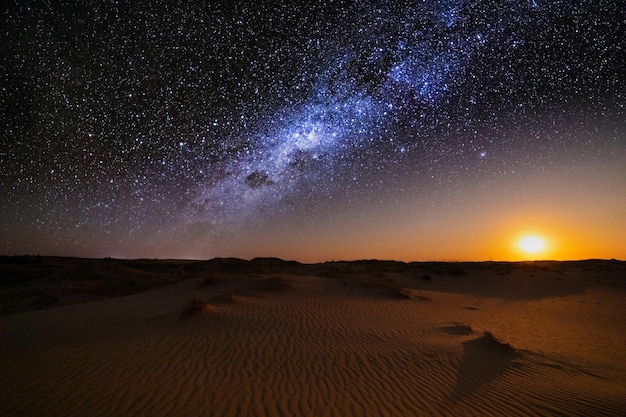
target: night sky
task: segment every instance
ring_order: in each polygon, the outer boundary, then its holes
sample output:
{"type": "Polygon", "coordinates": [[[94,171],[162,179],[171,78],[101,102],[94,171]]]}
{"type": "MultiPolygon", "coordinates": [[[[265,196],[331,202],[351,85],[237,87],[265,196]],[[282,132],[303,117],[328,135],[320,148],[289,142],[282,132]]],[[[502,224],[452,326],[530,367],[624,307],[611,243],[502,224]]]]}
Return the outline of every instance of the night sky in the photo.
{"type": "Polygon", "coordinates": [[[0,254],[33,254],[94,257],[196,258],[273,256],[304,261],[374,258],[404,260],[513,260],[526,258],[515,249],[515,240],[528,233],[543,237],[547,246],[537,259],[626,258],[626,5],[624,1],[548,0],[331,1],[305,2],[283,1],[161,1],[81,1],[16,1],[3,8],[1,31],[0,254]]]}

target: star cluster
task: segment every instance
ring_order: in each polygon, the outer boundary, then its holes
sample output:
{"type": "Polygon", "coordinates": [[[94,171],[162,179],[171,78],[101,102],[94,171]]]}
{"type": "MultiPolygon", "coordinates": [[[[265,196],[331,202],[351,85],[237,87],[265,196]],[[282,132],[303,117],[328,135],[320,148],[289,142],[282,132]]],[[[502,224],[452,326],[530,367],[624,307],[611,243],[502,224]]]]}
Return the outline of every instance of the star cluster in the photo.
{"type": "Polygon", "coordinates": [[[435,194],[459,192],[471,183],[493,184],[531,170],[548,174],[573,160],[603,153],[623,158],[625,136],[625,7],[622,1],[466,0],[403,2],[364,1],[276,2],[139,2],[90,0],[82,2],[15,1],[2,15],[2,137],[0,157],[2,199],[0,225],[4,252],[43,251],[103,257],[119,246],[121,256],[181,256],[176,247],[197,247],[196,256],[211,256],[219,236],[240,235],[279,221],[302,222],[409,194],[428,202],[435,194]]]}

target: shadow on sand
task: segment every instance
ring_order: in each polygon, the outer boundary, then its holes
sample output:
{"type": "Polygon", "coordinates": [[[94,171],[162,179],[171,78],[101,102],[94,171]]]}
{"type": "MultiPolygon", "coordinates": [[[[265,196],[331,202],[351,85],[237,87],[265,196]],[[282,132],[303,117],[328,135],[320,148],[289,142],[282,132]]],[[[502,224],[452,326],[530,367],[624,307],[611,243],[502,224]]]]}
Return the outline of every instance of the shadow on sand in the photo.
{"type": "Polygon", "coordinates": [[[455,385],[448,396],[448,400],[455,403],[472,396],[492,382],[496,380],[512,369],[521,366],[518,360],[522,355],[506,343],[499,342],[490,332],[485,332],[483,336],[463,342],[463,357],[461,361],[455,385]]]}

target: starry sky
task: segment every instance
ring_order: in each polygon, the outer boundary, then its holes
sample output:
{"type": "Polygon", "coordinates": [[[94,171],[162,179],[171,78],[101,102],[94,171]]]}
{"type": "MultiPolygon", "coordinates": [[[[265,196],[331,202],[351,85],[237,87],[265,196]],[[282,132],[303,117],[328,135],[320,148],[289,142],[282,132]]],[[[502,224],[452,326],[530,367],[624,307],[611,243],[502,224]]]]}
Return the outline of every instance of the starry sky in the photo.
{"type": "Polygon", "coordinates": [[[574,0],[270,1],[15,1],[4,6],[1,25],[0,254],[34,254],[91,257],[197,258],[274,256],[307,262],[371,258],[405,260],[517,260],[526,257],[514,248],[516,240],[528,233],[543,237],[546,249],[536,259],[626,258],[626,4],[620,0],[574,0]]]}

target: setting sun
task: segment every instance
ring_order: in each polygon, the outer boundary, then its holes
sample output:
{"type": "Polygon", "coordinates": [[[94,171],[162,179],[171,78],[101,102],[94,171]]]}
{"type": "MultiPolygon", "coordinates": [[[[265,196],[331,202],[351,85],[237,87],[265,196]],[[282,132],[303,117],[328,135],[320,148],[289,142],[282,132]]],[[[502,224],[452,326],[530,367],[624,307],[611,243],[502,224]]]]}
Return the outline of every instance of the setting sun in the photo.
{"type": "Polygon", "coordinates": [[[535,253],[541,250],[544,246],[544,241],[536,236],[526,236],[520,240],[518,244],[520,248],[526,252],[535,253]]]}

